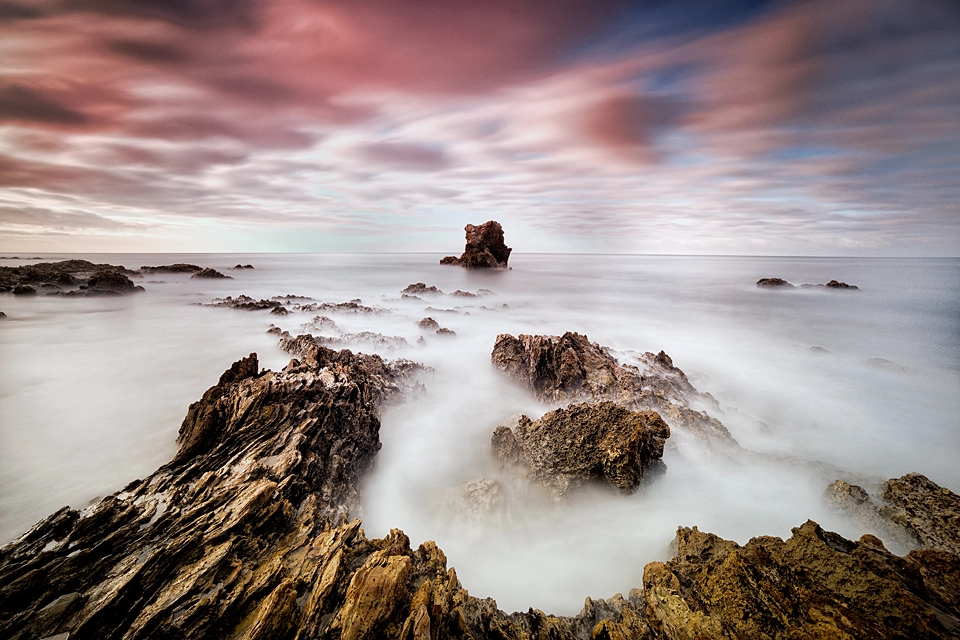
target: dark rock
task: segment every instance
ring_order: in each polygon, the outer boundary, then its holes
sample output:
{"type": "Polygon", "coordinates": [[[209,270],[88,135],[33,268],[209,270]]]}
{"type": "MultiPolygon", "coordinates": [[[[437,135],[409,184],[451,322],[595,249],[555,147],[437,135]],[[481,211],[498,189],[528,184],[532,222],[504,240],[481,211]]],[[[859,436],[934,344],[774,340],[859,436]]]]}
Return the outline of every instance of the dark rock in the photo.
{"type": "Polygon", "coordinates": [[[459,290],[454,291],[451,295],[461,297],[473,298],[478,297],[477,294],[465,291],[459,290]]]}
{"type": "Polygon", "coordinates": [[[302,357],[308,352],[310,345],[325,346],[363,345],[372,349],[381,350],[399,349],[408,346],[406,339],[398,336],[387,336],[374,332],[364,331],[356,333],[341,333],[331,336],[305,334],[294,337],[288,335],[282,336],[279,345],[282,350],[295,356],[302,357]]]}
{"type": "Polygon", "coordinates": [[[436,330],[440,328],[440,324],[431,317],[425,317],[417,323],[419,327],[426,329],[432,330],[436,330]]]}
{"type": "Polygon", "coordinates": [[[205,268],[200,271],[192,275],[191,278],[210,279],[232,279],[232,277],[225,275],[218,271],[214,269],[210,268],[205,268]]]}
{"type": "Polygon", "coordinates": [[[665,440],[670,434],[669,428],[656,412],[633,412],[611,402],[603,402],[596,404],[579,404],[549,412],[535,422],[522,415],[513,430],[503,425],[497,428],[492,439],[493,449],[502,462],[522,466],[559,499],[570,489],[589,481],[600,480],[629,495],[640,489],[642,479],[658,476],[665,467],[661,460],[665,440]]]}
{"type": "Polygon", "coordinates": [[[7,318],[6,314],[4,312],[0,312],[0,319],[4,319],[7,318]]]}
{"type": "Polygon", "coordinates": [[[140,266],[140,272],[144,274],[165,273],[197,273],[203,270],[203,268],[197,265],[182,263],[176,263],[171,265],[151,266],[140,266]]]}
{"type": "Polygon", "coordinates": [[[743,546],[694,529],[679,528],[675,542],[676,556],[666,563],[654,562],[645,566],[643,579],[646,621],[655,636],[671,639],[730,638],[956,638],[960,628],[960,558],[950,552],[929,550],[913,551],[903,559],[888,552],[877,538],[866,534],[856,543],[807,521],[786,541],[770,536],[756,537],[743,546]]]}
{"type": "Polygon", "coordinates": [[[796,288],[792,284],[780,278],[762,278],[756,282],[756,286],[761,287],[775,287],[796,288]]]}
{"type": "Polygon", "coordinates": [[[285,316],[290,313],[284,306],[278,306],[273,308],[270,312],[272,315],[285,316]]]}
{"type": "Polygon", "coordinates": [[[443,337],[456,337],[456,332],[448,328],[442,327],[436,330],[435,335],[443,337]]]}
{"type": "Polygon", "coordinates": [[[225,307],[233,309],[251,311],[273,309],[282,306],[280,302],[275,300],[257,300],[251,297],[241,294],[235,298],[230,296],[214,299],[212,303],[203,306],[225,307]]]}
{"type": "Polygon", "coordinates": [[[840,289],[859,290],[859,287],[854,285],[850,285],[844,282],[839,282],[836,280],[830,280],[825,286],[829,288],[840,289]]]}
{"type": "Polygon", "coordinates": [[[440,294],[444,293],[435,286],[428,286],[424,283],[418,282],[409,285],[401,291],[401,293],[413,296],[436,294],[440,294]]]}
{"type": "Polygon", "coordinates": [[[35,288],[31,286],[27,285],[16,285],[13,289],[13,294],[20,296],[34,296],[37,292],[35,288]]]}
{"type": "Polygon", "coordinates": [[[311,301],[314,299],[310,297],[292,294],[288,294],[281,296],[273,296],[271,299],[273,300],[291,302],[290,301],[302,300],[300,301],[311,301]]]}
{"type": "Polygon", "coordinates": [[[102,295],[121,294],[142,291],[142,287],[137,287],[129,280],[129,276],[139,276],[138,272],[132,271],[120,266],[105,264],[95,264],[85,260],[68,260],[59,262],[34,264],[15,267],[0,267],[0,291],[11,291],[19,286],[50,289],[57,295],[102,295]],[[74,289],[62,291],[62,287],[78,287],[74,289]]]}
{"type": "Polygon", "coordinates": [[[604,348],[592,342],[584,335],[568,332],[562,336],[498,335],[491,357],[494,366],[533,392],[534,396],[544,402],[597,402],[609,400],[633,411],[655,411],[673,428],[687,431],[703,441],[733,446],[739,446],[724,425],[704,412],[693,409],[691,403],[715,405],[713,398],[696,390],[682,371],[674,366],[669,356],[663,352],[642,354],[639,359],[645,370],[631,365],[622,365],[604,348]]]}
{"type": "Polygon", "coordinates": [[[457,265],[467,268],[485,268],[506,269],[510,254],[512,249],[505,245],[502,227],[498,222],[492,220],[478,226],[470,224],[465,226],[466,238],[466,244],[464,252],[460,257],[450,256],[443,258],[440,263],[446,265],[457,265]]]}
{"type": "Polygon", "coordinates": [[[238,264],[233,267],[234,270],[250,269],[254,269],[253,265],[248,264],[244,265],[238,264]]]}

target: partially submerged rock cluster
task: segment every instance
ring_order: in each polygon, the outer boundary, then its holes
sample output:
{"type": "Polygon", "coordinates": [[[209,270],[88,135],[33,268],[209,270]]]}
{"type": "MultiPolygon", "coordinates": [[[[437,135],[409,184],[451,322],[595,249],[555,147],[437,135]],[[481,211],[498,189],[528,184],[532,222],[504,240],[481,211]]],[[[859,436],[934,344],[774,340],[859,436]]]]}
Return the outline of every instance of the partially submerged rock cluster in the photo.
{"type": "Polygon", "coordinates": [[[468,223],[465,228],[466,243],[464,251],[460,257],[452,256],[444,257],[439,263],[446,265],[456,265],[471,269],[508,269],[508,261],[512,248],[505,246],[503,229],[498,222],[491,220],[477,226],[468,223]]]}
{"type": "MultiPolygon", "coordinates": [[[[887,484],[915,523],[938,522],[928,540],[935,547],[895,557],[872,535],[853,542],[809,522],[794,530],[792,538],[759,537],[742,546],[694,528],[679,528],[671,560],[645,566],[642,587],[605,601],[588,598],[580,615],[560,618],[535,610],[507,615],[492,600],[474,598],[464,589],[440,549],[430,541],[414,549],[398,529],[382,540],[367,540],[357,520],[348,520],[360,497],[358,481],[380,447],[378,412],[416,382],[417,366],[310,345],[281,372],[260,371],[255,354],[236,362],[189,410],[180,431],[179,450],[171,463],[81,512],[63,508],[0,550],[0,636],[14,640],[49,638],[243,638],[248,640],[486,638],[530,640],[749,638],[950,638],[960,631],[960,559],[940,542],[957,540],[955,516],[941,517],[945,499],[955,509],[957,496],[912,476],[887,484]]],[[[623,422],[623,432],[666,431],[652,414],[639,417],[611,402],[591,406],[623,422]]],[[[628,486],[634,481],[613,462],[611,477],[628,486]]],[[[566,408],[565,413],[591,410],[590,406],[566,408]]]]}
{"type": "Polygon", "coordinates": [[[787,289],[802,288],[826,288],[840,290],[859,290],[859,287],[835,280],[831,280],[825,284],[808,284],[794,285],[784,279],[778,278],[762,278],[756,282],[756,286],[762,288],[783,288],[787,289]]]}
{"type": "Polygon", "coordinates": [[[143,291],[143,287],[134,284],[129,276],[139,276],[138,272],[132,271],[120,266],[105,264],[97,264],[84,260],[75,259],[57,262],[47,262],[16,267],[0,267],[0,292],[11,292],[17,295],[35,295],[40,292],[49,295],[85,296],[98,296],[121,295],[134,292],[143,291]]]}

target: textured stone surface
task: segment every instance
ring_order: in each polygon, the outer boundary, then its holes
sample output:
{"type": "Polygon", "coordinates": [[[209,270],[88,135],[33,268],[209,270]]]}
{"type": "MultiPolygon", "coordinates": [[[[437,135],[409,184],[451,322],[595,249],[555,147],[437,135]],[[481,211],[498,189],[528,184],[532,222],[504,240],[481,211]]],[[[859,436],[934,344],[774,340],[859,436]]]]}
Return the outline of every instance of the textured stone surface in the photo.
{"type": "Polygon", "coordinates": [[[857,542],[849,541],[809,521],[796,529],[788,540],[768,536],[755,538],[743,546],[694,529],[681,528],[677,533],[675,558],[665,563],[653,562],[645,567],[643,580],[648,624],[659,637],[688,640],[722,638],[890,638],[957,638],[960,630],[960,559],[952,553],[936,550],[915,551],[903,558],[890,554],[876,537],[866,535],[857,542]]]}
{"type": "Polygon", "coordinates": [[[35,294],[39,288],[48,294],[79,296],[118,295],[143,291],[143,287],[135,285],[128,276],[139,276],[138,272],[132,271],[120,266],[105,264],[97,264],[84,260],[67,260],[58,262],[41,263],[16,267],[0,267],[0,291],[11,291],[22,294],[35,294]]]}
{"type": "Polygon", "coordinates": [[[508,376],[531,390],[539,400],[550,403],[611,401],[633,411],[656,411],[671,428],[682,429],[702,440],[725,445],[738,446],[724,425],[703,411],[692,409],[691,402],[716,405],[712,397],[698,392],[665,352],[641,354],[638,359],[644,368],[621,364],[604,348],[580,334],[568,332],[562,336],[502,335],[497,337],[491,357],[493,364],[508,376]]]}
{"type": "Polygon", "coordinates": [[[514,428],[499,426],[492,436],[492,446],[499,459],[509,465],[520,465],[559,498],[569,490],[590,481],[603,482],[626,494],[637,492],[643,479],[654,477],[666,469],[661,460],[665,440],[670,434],[669,428],[655,412],[633,412],[611,402],[603,402],[596,404],[580,404],[549,412],[535,422],[522,415],[514,428]]]}
{"type": "Polygon", "coordinates": [[[492,220],[478,226],[470,224],[465,226],[466,243],[464,252],[460,257],[448,256],[442,259],[439,263],[447,265],[458,265],[466,268],[475,269],[483,268],[506,269],[512,248],[505,246],[503,229],[498,222],[492,220]]]}
{"type": "Polygon", "coordinates": [[[195,273],[190,278],[205,279],[232,279],[232,276],[228,276],[212,268],[205,268],[195,273]]]}

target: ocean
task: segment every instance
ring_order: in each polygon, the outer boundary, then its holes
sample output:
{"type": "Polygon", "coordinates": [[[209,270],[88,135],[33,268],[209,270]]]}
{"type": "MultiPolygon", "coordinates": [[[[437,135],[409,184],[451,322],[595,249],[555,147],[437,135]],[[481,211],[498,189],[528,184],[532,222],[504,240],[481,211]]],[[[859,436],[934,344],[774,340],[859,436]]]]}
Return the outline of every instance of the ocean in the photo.
{"type": "MultiPolygon", "coordinates": [[[[290,358],[267,331],[271,323],[295,335],[317,314],[294,312],[286,316],[205,306],[212,298],[245,294],[258,298],[294,294],[332,303],[356,299],[389,312],[369,315],[327,313],[345,333],[369,331],[405,338],[407,347],[356,350],[418,361],[433,367],[422,394],[384,412],[381,430],[382,449],[365,482],[362,518],[368,537],[401,528],[414,544],[435,539],[471,595],[494,598],[506,610],[544,609],[561,615],[578,612],[585,596],[606,597],[640,586],[645,563],[665,559],[677,526],[693,526],[742,543],[757,535],[785,536],[809,518],[848,537],[859,533],[820,501],[825,487],[841,471],[874,482],[916,471],[957,492],[960,482],[960,259],[906,259],[514,254],[509,271],[470,271],[438,264],[437,254],[146,254],[42,255],[46,260],[81,258],[129,267],[187,262],[218,269],[234,280],[200,280],[173,273],[144,276],[144,293],[116,298],[0,297],[0,361],[0,543],[7,542],[62,505],[82,507],[167,463],[175,451],[177,430],[187,410],[233,361],[256,351],[264,368],[281,369],[290,358]],[[521,412],[535,419],[550,409],[494,369],[489,356],[498,333],[560,334],[574,330],[622,355],[664,350],[700,391],[713,394],[722,408],[719,418],[748,452],[731,460],[675,429],[664,455],[667,472],[644,491],[627,497],[598,487],[582,489],[560,503],[502,475],[489,447],[492,431],[521,412]],[[457,497],[463,483],[484,478],[502,481],[504,506],[488,518],[465,513],[457,497]],[[777,276],[796,284],[839,280],[859,286],[860,291],[759,289],[755,281],[777,276]],[[401,289],[419,281],[447,293],[418,300],[401,298],[401,289]],[[416,324],[427,315],[457,334],[453,339],[437,336],[416,324]],[[476,298],[448,294],[482,289],[493,292],[476,298]],[[254,270],[230,270],[237,263],[254,265],[254,270]]],[[[2,260],[1,267],[32,261],[2,260]]]]}

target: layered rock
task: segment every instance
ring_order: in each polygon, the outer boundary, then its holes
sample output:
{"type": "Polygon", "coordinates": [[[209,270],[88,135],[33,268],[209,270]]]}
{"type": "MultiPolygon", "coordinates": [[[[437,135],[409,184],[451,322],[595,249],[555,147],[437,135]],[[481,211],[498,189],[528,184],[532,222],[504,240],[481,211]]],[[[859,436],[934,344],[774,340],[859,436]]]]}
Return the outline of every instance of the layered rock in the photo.
{"type": "Polygon", "coordinates": [[[822,529],[809,520],[786,541],[768,536],[754,538],[744,546],[695,529],[682,528],[677,532],[675,558],[665,563],[654,562],[645,566],[643,581],[647,623],[658,637],[688,640],[714,638],[956,638],[960,632],[960,558],[944,550],[915,550],[905,557],[893,556],[875,536],[865,535],[857,543],[822,529]]]}
{"type": "Polygon", "coordinates": [[[702,440],[736,447],[736,442],[724,425],[704,412],[690,407],[693,402],[716,405],[709,394],[700,394],[664,352],[642,354],[638,360],[644,367],[620,364],[607,349],[589,341],[586,335],[568,332],[562,336],[498,335],[491,356],[494,366],[530,390],[541,401],[552,403],[611,401],[633,411],[656,411],[672,428],[684,430],[702,440]]]}
{"type": "Polygon", "coordinates": [[[536,478],[558,499],[572,489],[588,482],[601,481],[626,494],[636,493],[643,481],[659,475],[665,468],[661,459],[665,440],[670,434],[669,428],[655,411],[633,412],[611,402],[602,402],[597,404],[580,404],[549,412],[535,422],[521,415],[515,427],[499,426],[492,435],[492,445],[495,453],[503,463],[522,466],[529,476],[536,478]]]}
{"type": "Polygon", "coordinates": [[[129,276],[139,276],[138,272],[132,271],[120,266],[105,264],[97,264],[84,260],[69,260],[60,262],[44,263],[14,267],[0,267],[0,291],[11,291],[19,295],[34,295],[41,289],[50,295],[92,296],[109,295],[119,295],[143,291],[143,287],[135,285],[129,276]]]}
{"type": "Polygon", "coordinates": [[[933,549],[942,549],[960,555],[960,496],[917,473],[912,473],[899,478],[889,480],[885,483],[875,501],[863,488],[839,480],[831,484],[825,492],[824,499],[831,508],[846,516],[863,531],[888,539],[906,550],[918,547],[933,549]]]}
{"type": "Polygon", "coordinates": [[[458,258],[454,256],[448,256],[442,259],[440,264],[451,265],[457,265],[472,269],[506,269],[510,254],[512,249],[505,245],[503,229],[498,222],[492,220],[478,226],[470,224],[465,226],[466,244],[463,254],[458,258]]]}

